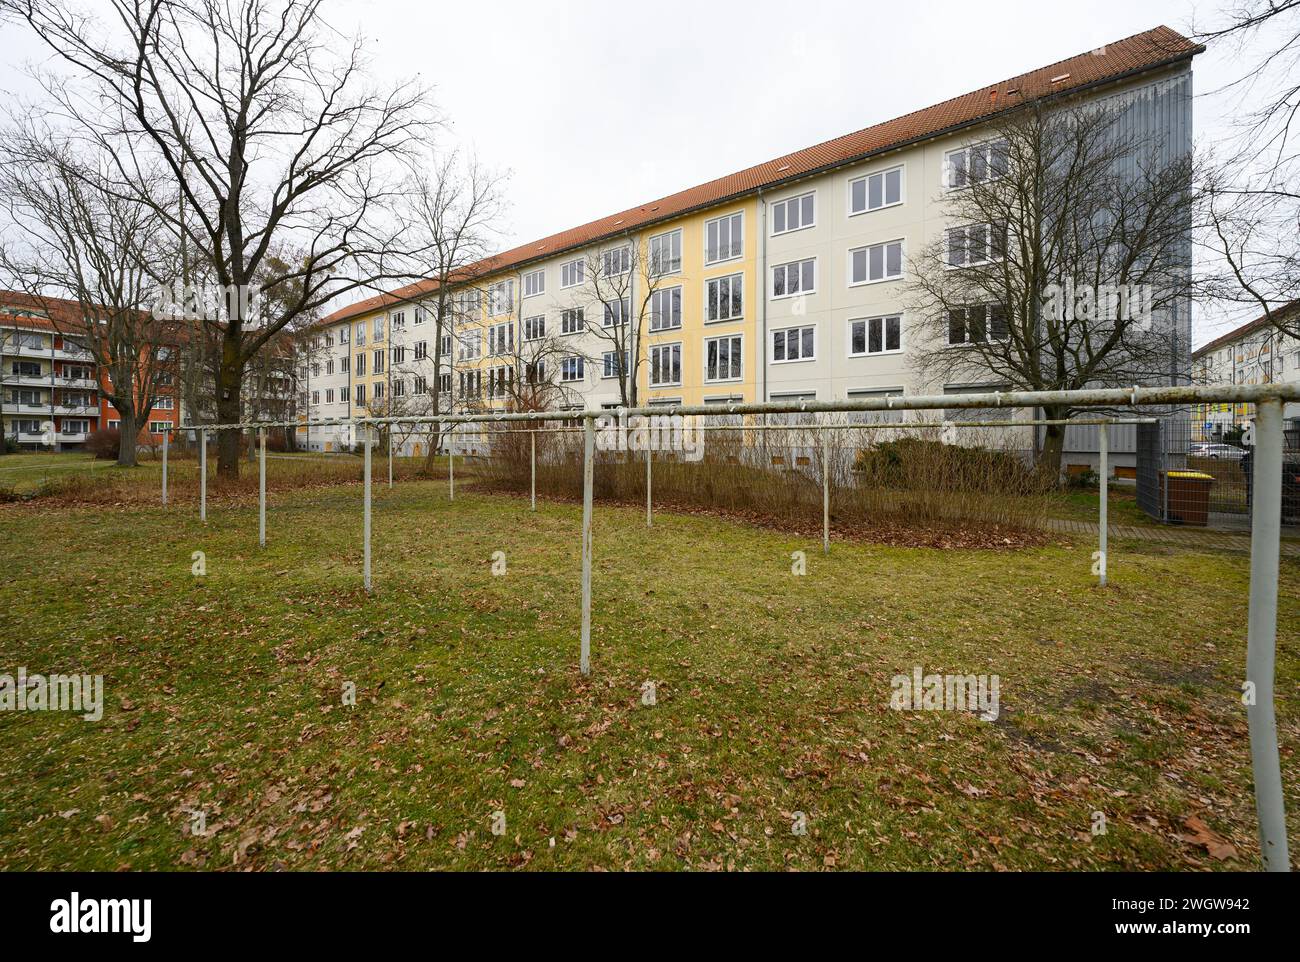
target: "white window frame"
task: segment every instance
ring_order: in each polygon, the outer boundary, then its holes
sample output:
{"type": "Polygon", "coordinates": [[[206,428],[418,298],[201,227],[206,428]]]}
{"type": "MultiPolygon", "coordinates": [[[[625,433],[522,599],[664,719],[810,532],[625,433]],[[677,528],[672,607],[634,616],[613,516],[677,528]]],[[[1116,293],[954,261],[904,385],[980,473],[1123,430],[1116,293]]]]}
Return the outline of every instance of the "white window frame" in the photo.
{"type": "Polygon", "coordinates": [[[498,317],[513,311],[514,305],[514,281],[512,277],[490,285],[488,289],[488,317],[498,317]]]}
{"type": "Polygon", "coordinates": [[[618,277],[628,274],[631,270],[632,253],[630,243],[617,247],[608,249],[601,252],[601,269],[603,277],[618,277]],[[611,271],[611,265],[616,266],[619,269],[611,271]],[[618,263],[614,264],[615,259],[618,263]]]}
{"type": "MultiPolygon", "coordinates": [[[[609,373],[614,366],[612,362],[620,352],[616,351],[607,351],[602,353],[602,379],[616,379],[619,372],[615,369],[609,373]]],[[[630,375],[631,371],[630,355],[630,351],[626,350],[621,352],[624,358],[623,370],[625,374],[630,375]]]]}
{"type": "MultiPolygon", "coordinates": [[[[816,361],[818,356],[819,342],[818,324],[800,324],[775,329],[769,332],[768,348],[770,364],[792,364],[816,361]],[[801,353],[800,357],[792,359],[788,357],[777,359],[775,355],[775,338],[777,334],[787,335],[791,331],[797,331],[801,332],[799,341],[801,353]],[[813,336],[812,355],[802,355],[802,331],[811,329],[813,336]]],[[[788,356],[788,336],[786,341],[787,347],[786,352],[788,356]]]]}
{"type": "Polygon", "coordinates": [[[846,323],[846,346],[847,356],[851,358],[871,357],[902,354],[905,348],[904,331],[904,312],[849,318],[846,323]],[[899,348],[890,350],[884,347],[887,343],[887,321],[897,318],[899,331],[899,348]],[[880,321],[882,351],[870,351],[870,328],[873,321],[880,321]],[[861,353],[853,351],[853,336],[854,326],[860,324],[864,326],[864,349],[861,353]]]}
{"type": "Polygon", "coordinates": [[[974,183],[981,183],[1000,178],[1001,175],[995,175],[993,160],[995,155],[992,149],[997,144],[1006,144],[1002,138],[992,138],[949,150],[944,153],[942,167],[942,181],[944,190],[957,190],[964,189],[974,183]],[[970,158],[976,150],[984,154],[986,178],[976,181],[970,181],[969,174],[971,167],[970,158]],[[966,184],[953,184],[953,173],[955,169],[952,159],[958,155],[965,155],[965,161],[963,167],[966,172],[966,184]]]}
{"type": "Polygon", "coordinates": [[[619,316],[615,317],[611,308],[613,302],[606,301],[602,303],[602,317],[601,324],[603,329],[615,328],[619,323],[626,325],[632,324],[632,312],[631,295],[624,295],[618,299],[619,309],[619,316]]]}
{"type": "Polygon", "coordinates": [[[744,333],[733,333],[705,337],[703,357],[705,383],[734,383],[743,381],[745,372],[744,351],[744,333]],[[736,342],[739,359],[740,374],[733,376],[729,374],[725,377],[709,377],[709,348],[711,343],[724,342],[736,342]]]}
{"type": "Polygon", "coordinates": [[[524,298],[540,295],[545,293],[545,269],[538,269],[524,274],[523,278],[522,295],[524,298]]]}
{"type": "Polygon", "coordinates": [[[972,304],[956,308],[966,314],[963,323],[964,340],[956,343],[951,341],[952,326],[950,309],[947,319],[947,330],[943,344],[945,348],[957,350],[968,349],[980,343],[988,344],[1007,340],[1010,335],[1010,321],[1004,317],[1004,323],[1007,329],[1006,337],[998,338],[993,337],[992,310],[996,305],[987,304],[972,304]],[[970,337],[970,328],[969,313],[971,309],[983,307],[985,311],[985,338],[981,341],[976,341],[970,337]]]}
{"type": "Polygon", "coordinates": [[[568,289],[582,284],[585,279],[585,259],[577,258],[561,265],[560,269],[561,275],[561,289],[568,289]]]}
{"type": "Polygon", "coordinates": [[[682,351],[683,341],[674,341],[650,346],[648,352],[649,363],[647,377],[650,388],[676,387],[682,385],[682,351]],[[655,380],[656,367],[655,358],[656,353],[667,351],[671,357],[674,347],[676,351],[677,378],[673,380],[655,380]]]}
{"type": "Polygon", "coordinates": [[[649,332],[657,334],[662,332],[682,329],[682,317],[683,289],[682,285],[676,285],[672,287],[658,289],[652,292],[650,303],[651,311],[648,328],[649,332]],[[665,325],[661,323],[656,326],[656,321],[662,317],[660,301],[665,298],[669,300],[669,310],[670,316],[674,307],[676,312],[676,322],[665,325]]]}
{"type": "Polygon", "coordinates": [[[578,307],[566,309],[561,312],[561,336],[570,336],[584,333],[586,329],[585,308],[578,307]],[[570,323],[576,321],[576,324],[570,323]]]}
{"type": "Polygon", "coordinates": [[[847,216],[852,217],[904,205],[906,198],[906,168],[904,164],[899,164],[853,177],[848,181],[846,201],[847,207],[847,216]],[[887,201],[887,175],[896,172],[899,176],[899,200],[891,203],[887,201]],[[875,207],[870,206],[870,181],[876,177],[880,178],[882,203],[875,207]],[[864,207],[855,211],[853,204],[854,185],[863,183],[864,207]]]}
{"type": "Polygon", "coordinates": [[[847,255],[847,268],[848,284],[850,288],[897,281],[906,275],[906,243],[903,237],[848,249],[847,255]],[[882,251],[882,269],[886,272],[881,277],[872,279],[870,275],[871,265],[871,251],[878,248],[882,251]],[[896,244],[899,249],[899,269],[897,274],[892,275],[888,273],[888,249],[896,244]],[[859,252],[864,252],[864,277],[860,280],[854,280],[854,257],[859,252]]]}
{"type": "Polygon", "coordinates": [[[812,228],[817,225],[817,192],[816,189],[771,202],[770,218],[772,224],[771,237],[782,236],[802,230],[812,228]],[[809,198],[812,202],[812,211],[811,220],[805,223],[802,219],[802,213],[803,201],[809,198]],[[790,227],[790,209],[792,204],[796,205],[795,209],[799,211],[800,222],[798,226],[790,227]],[[776,208],[782,209],[786,226],[780,229],[776,227],[776,208]]]}
{"type": "Polygon", "coordinates": [[[488,329],[488,356],[501,356],[512,352],[514,348],[514,320],[510,320],[491,325],[488,329]],[[500,349],[505,344],[505,350],[500,349]]]}
{"type": "MultiPolygon", "coordinates": [[[[706,266],[710,266],[744,258],[745,211],[743,210],[734,211],[706,220],[703,231],[704,237],[704,262],[706,266]],[[723,221],[732,221],[739,217],[739,228],[740,248],[738,252],[710,259],[708,238],[710,227],[719,224],[723,221]]],[[[729,225],[729,242],[732,229],[729,225]]],[[[734,241],[731,241],[730,246],[734,248],[734,241]]]]}
{"type": "Polygon", "coordinates": [[[682,238],[683,232],[681,228],[677,228],[649,237],[648,248],[652,276],[661,277],[675,275],[681,273],[682,267],[682,238]],[[657,255],[656,246],[662,247],[665,242],[669,244],[669,261],[666,267],[657,263],[657,255]]]}
{"type": "Polygon", "coordinates": [[[745,271],[723,275],[706,279],[704,285],[704,298],[703,315],[705,324],[717,324],[732,323],[743,320],[745,316],[745,300],[744,283],[745,271]],[[728,281],[728,306],[731,302],[733,293],[738,286],[740,293],[740,312],[733,316],[714,318],[710,318],[710,293],[713,286],[728,281]]]}
{"type": "Polygon", "coordinates": [[[560,369],[560,379],[562,383],[575,383],[585,381],[585,367],[584,358],[580,355],[570,355],[561,358],[560,369]]]}
{"type": "Polygon", "coordinates": [[[944,264],[947,269],[956,270],[968,267],[987,265],[1001,261],[1005,256],[1005,234],[1002,255],[995,257],[994,252],[996,248],[994,242],[996,226],[1005,229],[1002,224],[989,223],[973,223],[947,228],[944,235],[944,264]],[[972,232],[978,229],[983,231],[985,256],[979,260],[973,260],[970,255],[972,232]],[[957,232],[961,232],[963,237],[962,252],[962,261],[956,264],[952,263],[952,235],[957,232]]]}
{"type": "Polygon", "coordinates": [[[781,300],[802,295],[806,296],[816,294],[819,288],[819,271],[818,256],[813,256],[783,263],[771,265],[769,269],[769,299],[774,300],[781,300]],[[776,271],[781,270],[786,270],[787,284],[788,288],[788,268],[797,265],[800,269],[800,280],[802,284],[802,265],[809,262],[813,264],[813,285],[811,289],[801,289],[797,291],[780,294],[775,293],[776,271]]]}
{"type": "Polygon", "coordinates": [[[544,339],[546,333],[545,329],[546,319],[545,313],[523,318],[522,341],[527,342],[544,339]]]}

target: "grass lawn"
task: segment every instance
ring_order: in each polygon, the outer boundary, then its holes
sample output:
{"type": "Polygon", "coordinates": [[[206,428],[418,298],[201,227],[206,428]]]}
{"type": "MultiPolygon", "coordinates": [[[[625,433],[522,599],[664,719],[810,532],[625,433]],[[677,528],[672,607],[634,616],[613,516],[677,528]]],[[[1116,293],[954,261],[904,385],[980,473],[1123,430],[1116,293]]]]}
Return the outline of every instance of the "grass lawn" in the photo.
{"type": "MultiPolygon", "coordinates": [[[[6,776],[0,781],[0,867],[11,869],[535,868],[1238,869],[1258,866],[1246,720],[1238,695],[1244,669],[1248,558],[1115,544],[1107,591],[1095,587],[1088,543],[993,553],[836,543],[826,559],[816,531],[803,538],[700,515],[658,514],[650,531],[638,509],[596,506],[592,675],[578,674],[579,506],[480,494],[461,484],[451,505],[442,480],[376,487],[373,597],[360,590],[360,491],[354,484],[276,494],[268,515],[269,547],[257,548],[256,501],[216,501],[204,528],[191,505],[94,507],[0,504],[0,672],[81,672],[105,676],[105,716],[97,723],[66,713],[0,712],[6,776]],[[891,677],[923,671],[999,675],[1000,715],[990,723],[966,713],[891,711],[891,677]],[[1200,824],[1236,851],[1206,845],[1193,839],[1200,824]],[[807,575],[790,573],[794,550],[807,551],[807,575]],[[190,574],[193,551],[206,552],[206,577],[190,574]],[[644,682],[656,683],[657,704],[642,704],[644,682]],[[357,707],[342,705],[344,685],[356,685],[357,707]],[[506,574],[491,574],[495,551],[505,552],[506,574]],[[193,835],[193,811],[204,812],[206,834],[193,835]],[[1094,811],[1105,814],[1106,834],[1093,836],[1094,811]]],[[[1291,836],[1300,822],[1300,565],[1282,561],[1278,707],[1291,836]]]]}

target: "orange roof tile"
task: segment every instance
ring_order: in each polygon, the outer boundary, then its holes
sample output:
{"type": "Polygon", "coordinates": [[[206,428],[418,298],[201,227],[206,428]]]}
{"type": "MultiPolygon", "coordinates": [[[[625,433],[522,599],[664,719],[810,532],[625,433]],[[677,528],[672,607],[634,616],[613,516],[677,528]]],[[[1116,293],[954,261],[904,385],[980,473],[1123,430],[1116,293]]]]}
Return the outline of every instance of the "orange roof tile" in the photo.
{"type": "MultiPolygon", "coordinates": [[[[989,120],[1027,100],[1068,94],[1191,58],[1204,49],[1165,25],[1091,51],[979,89],[929,107],[819,144],[503,252],[474,266],[479,276],[548,257],[768,188],[989,120]]],[[[425,295],[436,288],[436,280],[423,280],[373,296],[334,311],[319,323],[330,324],[425,295]]]]}

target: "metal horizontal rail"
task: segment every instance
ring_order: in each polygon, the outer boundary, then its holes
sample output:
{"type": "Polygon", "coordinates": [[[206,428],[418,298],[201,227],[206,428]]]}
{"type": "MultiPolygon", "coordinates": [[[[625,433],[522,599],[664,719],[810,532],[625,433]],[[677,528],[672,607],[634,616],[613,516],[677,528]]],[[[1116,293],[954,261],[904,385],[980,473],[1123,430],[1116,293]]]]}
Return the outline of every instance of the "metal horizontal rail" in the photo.
{"type": "MultiPolygon", "coordinates": [[[[985,428],[1062,425],[1071,426],[1133,425],[1158,423],[1159,418],[1086,419],[1049,419],[992,421],[866,422],[826,424],[757,425],[753,424],[721,425],[698,425],[688,430],[695,431],[726,431],[739,432],[762,431],[792,431],[889,430],[950,427],[959,428],[985,428]]],[[[581,427],[541,428],[509,428],[491,430],[490,436],[509,434],[523,434],[536,436],[574,434],[580,434],[585,430],[581,427]]],[[[464,436],[452,433],[453,441],[464,436]]]]}
{"type": "Polygon", "coordinates": [[[231,424],[183,424],[179,430],[235,430],[252,428],[437,423],[536,422],[590,419],[613,414],[622,416],[685,415],[716,416],[723,414],[781,414],[1070,406],[1083,407],[1130,407],[1208,403],[1257,403],[1267,401],[1300,401],[1300,383],[1260,385],[1220,385],[1114,388],[1058,391],[993,392],[985,394],[893,396],[855,400],[735,403],[731,404],[659,405],[593,410],[516,412],[505,411],[482,414],[454,414],[235,423],[231,424]]]}

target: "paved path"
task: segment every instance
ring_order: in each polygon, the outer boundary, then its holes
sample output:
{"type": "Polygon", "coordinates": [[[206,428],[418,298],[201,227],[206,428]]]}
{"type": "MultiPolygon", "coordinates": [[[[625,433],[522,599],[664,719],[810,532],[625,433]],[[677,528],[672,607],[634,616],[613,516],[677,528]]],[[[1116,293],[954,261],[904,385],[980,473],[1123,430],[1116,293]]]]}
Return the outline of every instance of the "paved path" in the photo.
{"type": "MultiPolygon", "coordinates": [[[[1250,553],[1250,535],[1206,530],[1170,527],[1142,527],[1111,524],[1110,529],[1110,538],[1177,545],[1193,548],[1250,553]]],[[[1049,519],[1046,524],[1049,529],[1064,533],[1097,538],[1099,527],[1097,523],[1056,519],[1049,519]]],[[[1300,541],[1283,538],[1281,542],[1281,554],[1290,557],[1300,557],[1300,541]]]]}

